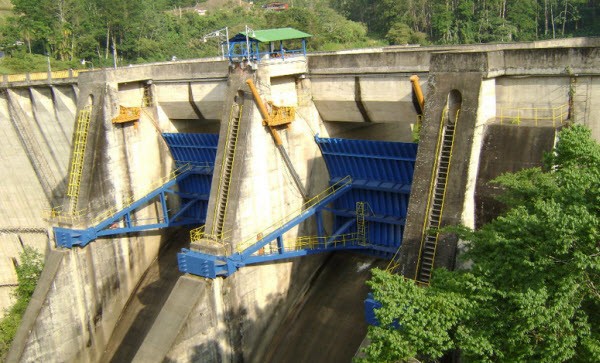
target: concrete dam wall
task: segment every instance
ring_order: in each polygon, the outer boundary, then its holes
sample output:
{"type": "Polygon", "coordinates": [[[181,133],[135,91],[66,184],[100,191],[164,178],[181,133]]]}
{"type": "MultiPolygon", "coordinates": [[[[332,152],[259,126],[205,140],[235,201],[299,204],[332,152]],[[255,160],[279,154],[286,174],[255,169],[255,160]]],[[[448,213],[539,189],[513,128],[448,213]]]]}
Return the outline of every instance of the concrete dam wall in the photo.
{"type": "MultiPolygon", "coordinates": [[[[44,271],[7,361],[178,361],[288,361],[326,357],[328,361],[349,361],[366,332],[361,303],[369,267],[386,265],[387,261],[348,253],[323,254],[244,267],[228,278],[205,279],[175,271],[176,251],[182,247],[206,251],[218,249],[234,251],[247,235],[260,239],[262,230],[296,210],[304,201],[244,81],[253,78],[264,101],[297,108],[295,121],[278,132],[301,183],[311,197],[327,187],[330,178],[314,135],[349,139],[410,142],[417,117],[409,76],[419,74],[425,92],[426,104],[402,247],[399,254],[400,272],[411,278],[425,277],[423,219],[431,214],[427,198],[435,198],[431,181],[440,171],[439,135],[453,133],[443,212],[439,218],[441,225],[459,223],[474,226],[494,213],[482,197],[488,180],[500,172],[538,165],[540,152],[551,149],[556,129],[570,122],[584,123],[600,138],[600,128],[594,96],[598,91],[598,44],[580,41],[560,48],[528,44],[473,48],[390,49],[310,55],[306,59],[273,60],[254,67],[224,62],[191,61],[132,67],[81,74],[77,86],[64,86],[58,91],[8,89],[0,105],[6,104],[2,117],[15,115],[39,139],[55,139],[30,155],[26,151],[9,154],[31,165],[24,178],[34,176],[37,157],[68,153],[50,169],[57,180],[49,195],[43,186],[51,177],[36,182],[25,201],[17,201],[12,186],[27,187],[20,177],[3,184],[10,204],[2,210],[8,220],[16,216],[9,211],[20,203],[31,203],[35,194],[49,206],[70,206],[64,190],[72,168],[69,163],[77,113],[89,107],[91,111],[76,209],[84,211],[81,218],[52,222],[68,228],[83,229],[95,225],[97,217],[112,209],[121,210],[168,178],[177,164],[162,134],[219,134],[205,225],[206,235],[219,232],[226,243],[216,244],[208,238],[189,244],[188,227],[149,230],[95,239],[86,247],[57,248],[51,240],[44,271]],[[137,122],[113,123],[123,107],[142,108],[137,122]],[[235,156],[228,175],[227,193],[223,193],[221,168],[228,152],[235,156]],[[49,125],[64,122],[70,116],[70,131],[61,143],[58,128],[49,125]],[[229,152],[230,122],[237,122],[235,150],[229,152]],[[326,345],[298,343],[311,337],[329,337],[326,345]],[[36,114],[44,125],[35,127],[36,114]]],[[[450,236],[439,239],[432,266],[454,267],[457,242],[450,236]]],[[[151,201],[131,214],[134,220],[160,221],[164,213],[160,202],[151,201]]],[[[314,235],[317,226],[309,220],[285,232],[291,238],[314,235]]],[[[52,239],[40,215],[35,228],[44,228],[42,246],[52,239]]],[[[175,208],[181,203],[178,197],[168,198],[168,209],[175,208]]]]}
{"type": "Polygon", "coordinates": [[[2,137],[0,162],[3,173],[2,182],[0,186],[0,212],[1,216],[0,229],[0,270],[2,278],[0,285],[0,315],[11,305],[12,300],[11,293],[17,283],[15,265],[24,246],[31,246],[42,252],[46,251],[49,241],[48,227],[44,218],[47,211],[61,203],[65,193],[65,179],[68,171],[78,92],[77,84],[71,79],[71,83],[41,84],[15,84],[10,87],[1,87],[0,102],[0,117],[2,137]]]}

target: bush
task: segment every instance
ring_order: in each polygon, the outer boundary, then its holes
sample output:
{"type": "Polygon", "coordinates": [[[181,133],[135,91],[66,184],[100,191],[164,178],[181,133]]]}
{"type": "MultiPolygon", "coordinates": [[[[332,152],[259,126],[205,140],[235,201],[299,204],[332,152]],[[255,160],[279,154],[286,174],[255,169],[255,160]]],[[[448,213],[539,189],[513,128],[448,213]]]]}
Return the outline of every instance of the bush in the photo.
{"type": "Polygon", "coordinates": [[[0,321],[0,360],[4,361],[5,356],[8,352],[11,343],[15,335],[35,288],[43,267],[43,255],[36,250],[30,247],[25,247],[20,256],[21,263],[16,268],[18,282],[18,286],[14,293],[16,301],[14,305],[7,311],[5,316],[0,321]]]}

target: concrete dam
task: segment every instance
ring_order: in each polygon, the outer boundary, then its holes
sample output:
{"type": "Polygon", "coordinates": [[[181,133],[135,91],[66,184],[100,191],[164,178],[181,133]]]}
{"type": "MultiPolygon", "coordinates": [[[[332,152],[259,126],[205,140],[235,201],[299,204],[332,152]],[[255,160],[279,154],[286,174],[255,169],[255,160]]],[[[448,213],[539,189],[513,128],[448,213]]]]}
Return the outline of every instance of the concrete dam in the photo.
{"type": "Polygon", "coordinates": [[[412,279],[427,281],[434,267],[454,268],[461,245],[452,235],[431,235],[431,228],[460,223],[474,228],[494,217],[498,209],[493,196],[497,191],[486,182],[505,172],[540,165],[543,153],[553,147],[557,130],[571,123],[586,124],[600,141],[600,123],[596,92],[600,92],[600,40],[581,38],[557,41],[469,46],[425,47],[392,47],[246,61],[190,60],[84,72],[75,77],[6,79],[1,82],[0,111],[3,124],[1,201],[2,277],[0,302],[7,307],[16,282],[14,267],[23,246],[33,246],[46,252],[45,268],[8,355],[8,362],[349,362],[367,334],[364,307],[370,268],[387,266],[412,279]],[[409,78],[417,74],[426,99],[422,110],[409,78]],[[420,124],[418,147],[412,129],[420,124]]]}

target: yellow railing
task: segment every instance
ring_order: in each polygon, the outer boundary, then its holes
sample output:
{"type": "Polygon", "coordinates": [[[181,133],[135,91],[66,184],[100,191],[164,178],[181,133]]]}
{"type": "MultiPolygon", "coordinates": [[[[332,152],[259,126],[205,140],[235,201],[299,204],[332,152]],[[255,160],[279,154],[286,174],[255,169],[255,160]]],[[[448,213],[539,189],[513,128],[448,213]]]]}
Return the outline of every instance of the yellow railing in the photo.
{"type": "Polygon", "coordinates": [[[96,225],[101,222],[117,213],[119,211],[130,206],[134,202],[140,198],[148,194],[161,186],[174,179],[180,174],[190,169],[192,165],[186,164],[174,170],[170,174],[155,181],[148,187],[141,191],[136,193],[136,196],[131,196],[124,198],[119,209],[112,207],[96,214],[93,218],[87,218],[91,212],[89,208],[75,211],[73,212],[66,212],[60,207],[44,211],[44,215],[49,219],[59,222],[72,223],[84,220],[85,219],[91,220],[91,225],[96,225]]]}
{"type": "MultiPolygon", "coordinates": [[[[432,173],[432,176],[429,189],[427,207],[423,224],[422,234],[420,247],[415,274],[415,280],[418,280],[418,272],[425,244],[426,237],[430,232],[427,227],[427,224],[430,220],[430,208],[435,198],[434,196],[435,190],[435,181],[437,178],[439,171],[440,148],[443,146],[442,137],[439,138],[436,153],[436,161],[434,169],[436,172],[432,173]]],[[[437,229],[440,227],[445,203],[446,191],[446,187],[448,180],[448,175],[450,171],[454,139],[460,109],[456,111],[454,126],[454,129],[451,141],[446,176],[444,183],[439,218],[437,226],[430,226],[437,229]]],[[[433,258],[435,259],[437,248],[437,241],[440,233],[436,230],[435,232],[435,242],[433,254],[433,258]]],[[[448,111],[447,109],[442,114],[441,127],[444,123],[444,114],[448,119],[448,111]]],[[[431,269],[434,267],[434,261],[432,261],[431,269]]],[[[444,132],[440,132],[440,134],[444,134],[444,132]]],[[[431,276],[431,272],[430,270],[429,276],[431,276]]]]}
{"type": "MultiPolygon", "coordinates": [[[[88,69],[73,69],[72,71],[71,69],[72,75],[72,77],[78,77],[79,74],[89,71],[88,69]]],[[[67,70],[66,72],[68,72],[67,70]]]]}
{"type": "MultiPolygon", "coordinates": [[[[368,246],[368,244],[362,241],[361,237],[354,233],[347,234],[339,235],[327,245],[327,241],[332,237],[328,236],[306,236],[298,237],[294,240],[286,242],[282,252],[292,252],[300,250],[311,250],[323,247],[337,247],[360,246],[368,246]]],[[[263,255],[276,254],[280,252],[278,247],[275,242],[271,242],[253,254],[256,255],[263,255]]]]}
{"type": "Polygon", "coordinates": [[[211,229],[210,239],[220,240],[224,237],[222,233],[215,234],[215,230],[217,227],[217,221],[222,198],[224,198],[223,223],[224,221],[228,204],[228,194],[221,196],[223,189],[227,188],[229,190],[231,179],[231,170],[227,171],[226,166],[228,160],[232,160],[230,167],[232,170],[235,163],[235,154],[239,132],[239,129],[243,112],[243,107],[241,104],[238,108],[237,123],[238,121],[237,130],[235,137],[231,138],[233,131],[235,115],[234,114],[236,104],[234,102],[230,110],[226,142],[224,143],[223,156],[221,163],[221,169],[219,175],[218,189],[215,195],[220,199],[216,201],[213,216],[212,231],[211,229]],[[229,174],[226,181],[225,174],[229,173],[229,174]]]}
{"type": "Polygon", "coordinates": [[[10,82],[19,82],[26,81],[27,77],[26,74],[13,74],[7,76],[7,81],[10,82]]]}
{"type": "Polygon", "coordinates": [[[195,242],[202,240],[209,240],[217,244],[224,244],[224,241],[230,241],[232,234],[232,230],[223,231],[219,234],[206,233],[204,225],[190,231],[190,241],[195,242]]]}
{"type": "Polygon", "coordinates": [[[508,124],[519,125],[523,121],[533,121],[535,126],[552,124],[553,127],[560,125],[567,119],[569,112],[569,104],[564,104],[554,107],[548,107],[544,108],[540,107],[499,107],[497,113],[497,118],[501,124],[508,124]]]}
{"type": "Polygon", "coordinates": [[[256,243],[258,235],[265,236],[275,231],[294,218],[301,216],[307,210],[322,201],[336,192],[336,190],[353,182],[350,176],[346,176],[306,202],[300,207],[287,215],[278,221],[274,223],[259,233],[254,233],[236,246],[236,251],[241,252],[256,243]]]}
{"type": "Polygon", "coordinates": [[[48,72],[36,72],[34,73],[29,73],[29,79],[32,80],[44,80],[48,79],[48,72]]]}
{"type": "Polygon", "coordinates": [[[24,82],[28,80],[33,81],[45,80],[54,79],[77,78],[80,73],[88,71],[87,69],[76,70],[76,69],[69,70],[55,71],[50,72],[50,78],[48,72],[34,72],[18,74],[12,74],[4,76],[4,80],[8,82],[24,82]]]}
{"type": "Polygon", "coordinates": [[[128,197],[124,198],[121,205],[118,209],[116,207],[112,207],[97,215],[92,220],[92,225],[96,225],[105,220],[111,217],[121,210],[126,208],[142,197],[150,193],[165,184],[175,179],[179,175],[193,167],[189,164],[186,164],[172,171],[166,176],[156,180],[146,188],[142,191],[140,191],[133,195],[128,197]]]}
{"type": "MultiPolygon", "coordinates": [[[[69,78],[70,76],[68,69],[63,71],[55,71],[51,72],[51,76],[53,79],[55,78],[59,79],[64,78],[69,78]]],[[[76,77],[75,71],[73,71],[73,77],[76,77]]]]}
{"type": "Polygon", "coordinates": [[[283,106],[276,106],[270,103],[271,107],[271,116],[269,120],[267,120],[267,126],[276,126],[288,124],[292,122],[295,118],[296,111],[295,107],[283,106]]]}
{"type": "Polygon", "coordinates": [[[86,147],[92,107],[88,106],[79,111],[75,132],[75,138],[73,148],[73,155],[71,161],[70,173],[67,188],[67,194],[71,199],[71,210],[74,211],[77,207],[79,193],[86,147]]]}
{"type": "Polygon", "coordinates": [[[50,221],[58,223],[62,223],[74,225],[85,218],[87,214],[87,211],[81,210],[70,212],[65,211],[60,207],[55,207],[55,208],[43,210],[42,212],[43,218],[50,221]]]}

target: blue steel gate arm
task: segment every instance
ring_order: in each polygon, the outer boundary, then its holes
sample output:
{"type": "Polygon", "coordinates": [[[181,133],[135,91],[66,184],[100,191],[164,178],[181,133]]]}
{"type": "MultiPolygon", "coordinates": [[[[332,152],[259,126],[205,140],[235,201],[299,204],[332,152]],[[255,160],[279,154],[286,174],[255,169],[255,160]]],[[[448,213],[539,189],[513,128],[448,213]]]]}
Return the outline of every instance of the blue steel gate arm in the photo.
{"type": "Polygon", "coordinates": [[[70,248],[74,246],[85,246],[99,237],[141,231],[151,229],[163,228],[169,226],[170,219],[167,211],[165,193],[169,191],[178,183],[197,172],[192,168],[184,171],[175,177],[138,200],[102,221],[98,225],[85,229],[71,229],[58,227],[54,227],[55,238],[58,246],[70,248]],[[131,225],[131,213],[137,209],[145,205],[158,196],[162,206],[163,218],[162,222],[144,225],[135,226],[131,225]],[[115,223],[121,222],[124,218],[125,227],[121,228],[109,228],[115,223]]]}
{"type": "Polygon", "coordinates": [[[346,183],[340,186],[322,200],[306,209],[277,229],[264,237],[241,252],[237,252],[228,256],[217,256],[187,249],[183,249],[178,255],[178,263],[180,271],[197,275],[209,278],[214,278],[218,276],[228,276],[232,274],[240,268],[250,263],[258,263],[293,257],[310,253],[306,250],[287,253],[283,250],[282,239],[283,234],[315,214],[329,204],[351,190],[352,187],[351,178],[346,183]],[[274,255],[257,256],[253,256],[253,254],[275,239],[278,239],[279,253],[274,255]]]}

